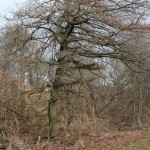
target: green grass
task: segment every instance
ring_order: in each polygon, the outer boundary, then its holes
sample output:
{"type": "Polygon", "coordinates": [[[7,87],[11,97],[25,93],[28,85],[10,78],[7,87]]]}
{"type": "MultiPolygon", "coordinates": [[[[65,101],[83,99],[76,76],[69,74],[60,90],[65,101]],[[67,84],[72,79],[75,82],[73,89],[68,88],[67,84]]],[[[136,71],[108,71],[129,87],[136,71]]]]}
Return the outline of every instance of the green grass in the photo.
{"type": "Polygon", "coordinates": [[[140,140],[134,143],[131,143],[127,146],[122,148],[122,150],[148,150],[149,147],[150,149],[150,135],[146,136],[140,140]]]}

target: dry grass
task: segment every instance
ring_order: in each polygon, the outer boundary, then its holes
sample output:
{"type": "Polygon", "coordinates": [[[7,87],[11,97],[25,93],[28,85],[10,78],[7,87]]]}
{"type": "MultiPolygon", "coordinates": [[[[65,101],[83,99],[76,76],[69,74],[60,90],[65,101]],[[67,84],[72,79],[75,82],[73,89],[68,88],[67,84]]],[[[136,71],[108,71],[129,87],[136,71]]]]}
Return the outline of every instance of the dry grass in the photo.
{"type": "MultiPolygon", "coordinates": [[[[21,150],[66,150],[109,150],[122,149],[123,145],[129,145],[130,142],[135,143],[133,142],[138,141],[142,138],[146,136],[144,135],[149,135],[150,133],[150,131],[146,130],[148,131],[130,131],[126,132],[110,133],[112,132],[102,134],[99,136],[83,136],[83,135],[77,138],[74,138],[74,139],[71,137],[67,139],[66,137],[62,137],[57,139],[49,140],[51,141],[41,139],[41,137],[38,138],[36,142],[25,140],[25,138],[19,137],[16,136],[11,138],[10,145],[9,143],[10,150],[16,149],[21,150]]],[[[145,140],[148,142],[149,138],[144,138],[144,140],[142,140],[139,142],[136,142],[136,145],[139,143],[139,147],[145,144],[145,140]]],[[[139,150],[143,150],[141,149],[136,149],[139,150]]]]}

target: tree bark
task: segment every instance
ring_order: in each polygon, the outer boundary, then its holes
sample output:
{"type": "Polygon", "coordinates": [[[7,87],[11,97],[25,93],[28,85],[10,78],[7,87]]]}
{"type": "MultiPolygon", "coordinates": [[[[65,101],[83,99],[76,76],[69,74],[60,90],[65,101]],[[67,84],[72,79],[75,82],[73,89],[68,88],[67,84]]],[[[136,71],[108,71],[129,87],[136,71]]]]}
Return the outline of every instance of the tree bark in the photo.
{"type": "Polygon", "coordinates": [[[60,48],[59,53],[62,55],[58,56],[58,61],[57,59],[58,66],[56,70],[55,81],[54,80],[52,91],[53,91],[50,102],[49,103],[48,114],[49,112],[49,129],[50,127],[49,134],[49,138],[52,138],[57,136],[58,134],[59,136],[61,125],[60,127],[61,122],[59,118],[60,114],[63,115],[63,111],[64,111],[61,105],[61,101],[62,87],[65,86],[64,81],[63,82],[65,75],[66,77],[67,72],[69,72],[69,62],[67,54],[68,50],[68,43],[67,41],[71,33],[72,33],[73,27],[69,22],[63,34],[63,37],[60,42],[60,48]]]}

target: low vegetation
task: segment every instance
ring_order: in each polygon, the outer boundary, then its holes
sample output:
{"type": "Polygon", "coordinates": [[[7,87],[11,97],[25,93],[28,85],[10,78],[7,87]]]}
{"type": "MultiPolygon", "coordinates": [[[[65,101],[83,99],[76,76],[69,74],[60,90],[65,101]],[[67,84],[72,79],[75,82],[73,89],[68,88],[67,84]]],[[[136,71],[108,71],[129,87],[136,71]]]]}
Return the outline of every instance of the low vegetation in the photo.
{"type": "Polygon", "coordinates": [[[143,138],[133,143],[131,143],[127,146],[121,149],[126,150],[149,150],[150,148],[150,135],[149,135],[147,136],[146,136],[143,138]]]}

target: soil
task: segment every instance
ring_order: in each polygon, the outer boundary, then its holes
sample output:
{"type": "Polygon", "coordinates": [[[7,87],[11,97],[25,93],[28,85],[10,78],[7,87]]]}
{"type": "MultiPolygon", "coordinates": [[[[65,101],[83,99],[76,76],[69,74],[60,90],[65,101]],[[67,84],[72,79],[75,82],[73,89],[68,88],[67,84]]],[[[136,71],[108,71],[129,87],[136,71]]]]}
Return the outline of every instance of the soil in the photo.
{"type": "Polygon", "coordinates": [[[86,135],[82,136],[79,138],[73,139],[73,138],[68,136],[67,138],[59,139],[54,139],[49,141],[43,140],[45,141],[39,141],[30,149],[43,150],[112,150],[121,149],[121,147],[122,147],[129,144],[129,143],[138,141],[139,140],[143,137],[150,134],[150,130],[144,130],[140,131],[136,130],[137,131],[130,131],[105,133],[98,136],[90,135],[86,135]]]}

